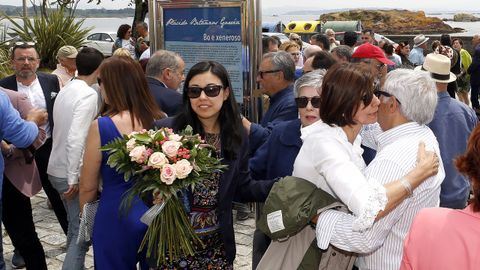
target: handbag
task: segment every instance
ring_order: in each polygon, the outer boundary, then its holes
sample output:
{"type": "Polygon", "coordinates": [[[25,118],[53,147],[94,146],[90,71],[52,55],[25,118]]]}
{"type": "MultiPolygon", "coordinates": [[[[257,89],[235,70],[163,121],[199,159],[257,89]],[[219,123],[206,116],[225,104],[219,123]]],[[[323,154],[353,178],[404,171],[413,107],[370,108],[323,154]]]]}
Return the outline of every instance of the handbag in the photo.
{"type": "Polygon", "coordinates": [[[79,232],[77,240],[77,244],[84,242],[87,242],[92,241],[91,240],[95,218],[97,211],[99,203],[99,200],[94,200],[96,201],[89,202],[84,205],[80,220],[79,232]]]}

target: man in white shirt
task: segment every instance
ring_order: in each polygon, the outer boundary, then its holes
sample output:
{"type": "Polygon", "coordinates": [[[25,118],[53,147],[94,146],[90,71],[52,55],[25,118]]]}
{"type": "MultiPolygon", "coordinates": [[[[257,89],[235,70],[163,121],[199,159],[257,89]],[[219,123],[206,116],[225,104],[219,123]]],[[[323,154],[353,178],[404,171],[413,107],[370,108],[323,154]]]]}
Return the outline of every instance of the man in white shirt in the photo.
{"type": "MultiPolygon", "coordinates": [[[[433,133],[426,125],[432,120],[437,102],[437,98],[435,84],[427,74],[418,71],[399,69],[388,73],[383,89],[375,92],[381,101],[378,112],[378,124],[365,127],[362,133],[364,142],[370,147],[376,148],[378,152],[376,157],[365,170],[365,175],[381,184],[386,184],[393,179],[399,179],[415,167],[419,141],[423,141],[428,149],[432,149],[440,156],[438,143],[433,133]]],[[[439,203],[440,187],[445,175],[442,161],[439,163],[439,174],[427,179],[412,192],[409,183],[402,182],[406,190],[411,192],[411,196],[406,199],[387,215],[378,221],[369,229],[362,231],[355,231],[352,227],[355,217],[351,215],[332,210],[327,210],[319,216],[316,229],[318,246],[322,249],[326,249],[329,243],[341,249],[359,253],[356,264],[359,269],[377,269],[382,270],[399,269],[402,256],[403,241],[416,214],[420,209],[428,207],[437,207],[439,203]]]]}
{"type": "Polygon", "coordinates": [[[67,238],[67,252],[62,269],[84,270],[84,259],[89,247],[87,243],[76,243],[79,227],[79,206],[78,183],[85,143],[89,126],[98,113],[97,102],[99,94],[90,86],[97,81],[98,67],[103,59],[103,55],[97,49],[86,47],[78,53],[76,60],[78,76],[70,81],[57,96],[57,101],[53,110],[53,117],[56,124],[53,133],[53,144],[47,172],[51,183],[61,195],[66,209],[69,222],[67,238]]]}

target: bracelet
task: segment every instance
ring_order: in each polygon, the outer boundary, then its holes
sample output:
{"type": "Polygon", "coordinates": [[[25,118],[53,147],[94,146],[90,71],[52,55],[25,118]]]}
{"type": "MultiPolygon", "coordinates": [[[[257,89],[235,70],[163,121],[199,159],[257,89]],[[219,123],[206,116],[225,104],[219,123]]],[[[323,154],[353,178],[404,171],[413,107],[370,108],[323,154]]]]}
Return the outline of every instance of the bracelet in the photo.
{"type": "Polygon", "coordinates": [[[400,181],[400,183],[404,188],[407,192],[408,193],[408,197],[411,197],[413,194],[413,190],[411,185],[406,178],[401,178],[400,181]]]}

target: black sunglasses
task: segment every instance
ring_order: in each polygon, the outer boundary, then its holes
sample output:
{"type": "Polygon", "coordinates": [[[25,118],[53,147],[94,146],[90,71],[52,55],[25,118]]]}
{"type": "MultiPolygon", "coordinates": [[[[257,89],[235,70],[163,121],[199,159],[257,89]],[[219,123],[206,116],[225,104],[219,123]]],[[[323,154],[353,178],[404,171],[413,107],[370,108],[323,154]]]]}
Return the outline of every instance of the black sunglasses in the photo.
{"type": "Polygon", "coordinates": [[[316,108],[320,108],[321,99],[319,96],[309,97],[311,98],[307,97],[301,96],[303,97],[299,97],[295,98],[295,101],[298,108],[306,108],[308,104],[309,101],[313,107],[316,108]]]}
{"type": "Polygon", "coordinates": [[[259,75],[262,80],[264,75],[264,74],[273,73],[279,72],[281,70],[270,70],[266,71],[258,71],[258,75],[259,75]]]}
{"type": "MultiPolygon", "coordinates": [[[[383,95],[383,96],[388,97],[392,97],[393,95],[387,92],[382,91],[380,90],[376,90],[375,92],[374,90],[374,95],[378,98],[383,95]]],[[[401,103],[395,96],[396,101],[401,105],[401,103]]]]}
{"type": "Polygon", "coordinates": [[[202,91],[204,92],[206,96],[210,97],[214,97],[218,96],[220,92],[224,87],[220,85],[207,85],[207,86],[203,88],[194,86],[192,87],[188,87],[187,90],[187,96],[190,98],[196,98],[200,97],[202,91]]]}

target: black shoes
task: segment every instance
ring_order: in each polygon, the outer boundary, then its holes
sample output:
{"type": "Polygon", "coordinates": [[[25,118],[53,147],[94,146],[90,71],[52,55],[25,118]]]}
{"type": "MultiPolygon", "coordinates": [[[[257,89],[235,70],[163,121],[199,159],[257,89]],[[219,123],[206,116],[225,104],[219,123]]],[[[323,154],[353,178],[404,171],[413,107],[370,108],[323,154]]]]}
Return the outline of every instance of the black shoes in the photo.
{"type": "Polygon", "coordinates": [[[11,263],[13,269],[21,269],[26,267],[25,262],[23,258],[17,250],[15,248],[11,263]]]}

